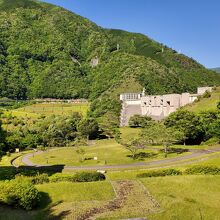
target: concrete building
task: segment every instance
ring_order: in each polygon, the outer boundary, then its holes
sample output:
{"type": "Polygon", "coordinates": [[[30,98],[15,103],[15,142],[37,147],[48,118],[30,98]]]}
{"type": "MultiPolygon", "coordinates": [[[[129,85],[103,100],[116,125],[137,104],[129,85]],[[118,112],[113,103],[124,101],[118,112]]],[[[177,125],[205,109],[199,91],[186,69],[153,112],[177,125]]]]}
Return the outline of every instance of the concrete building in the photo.
{"type": "Polygon", "coordinates": [[[195,101],[199,95],[203,95],[206,91],[212,91],[212,87],[199,87],[197,90],[197,94],[184,93],[180,94],[153,95],[145,95],[145,91],[144,89],[142,93],[125,93],[120,95],[120,99],[122,102],[121,118],[120,121],[121,126],[128,126],[129,118],[136,114],[137,114],[145,116],[149,116],[155,120],[161,120],[168,116],[170,113],[174,112],[179,108],[195,101]]]}

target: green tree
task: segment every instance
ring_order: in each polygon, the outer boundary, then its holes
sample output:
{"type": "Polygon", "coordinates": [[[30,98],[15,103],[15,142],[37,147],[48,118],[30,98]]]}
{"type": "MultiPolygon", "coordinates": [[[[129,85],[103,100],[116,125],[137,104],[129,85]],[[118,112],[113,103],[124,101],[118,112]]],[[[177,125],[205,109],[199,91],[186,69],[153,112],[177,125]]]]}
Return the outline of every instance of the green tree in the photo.
{"type": "Polygon", "coordinates": [[[81,147],[77,147],[76,152],[79,156],[79,158],[80,156],[79,161],[82,162],[85,160],[84,156],[86,152],[84,148],[81,147]]]}
{"type": "Polygon", "coordinates": [[[166,154],[167,152],[167,148],[171,146],[176,143],[180,142],[183,138],[183,133],[173,128],[167,128],[164,124],[160,123],[156,123],[152,125],[152,126],[142,130],[141,135],[140,133],[142,144],[147,145],[160,145],[164,146],[164,150],[166,154]]]}
{"type": "Polygon", "coordinates": [[[204,140],[210,139],[214,134],[215,128],[218,123],[220,116],[219,112],[217,111],[204,111],[206,112],[201,112],[199,115],[202,128],[204,132],[204,140]],[[217,121],[217,124],[216,123],[217,121]]]}
{"type": "Polygon", "coordinates": [[[217,104],[217,109],[220,110],[220,100],[217,104]]]}
{"type": "Polygon", "coordinates": [[[149,126],[150,126],[151,122],[152,122],[152,118],[151,118],[147,116],[136,115],[132,116],[129,120],[129,126],[132,127],[144,127],[142,128],[149,126]]]}
{"type": "Polygon", "coordinates": [[[105,114],[99,119],[99,126],[102,132],[102,134],[109,138],[109,139],[115,137],[116,133],[117,135],[118,129],[118,117],[114,114],[110,112],[109,112],[105,114]]]}
{"type": "Polygon", "coordinates": [[[98,136],[99,132],[99,127],[97,121],[93,118],[88,118],[83,120],[79,123],[78,128],[78,130],[82,135],[87,137],[87,139],[94,138],[96,138],[98,136]]]}
{"type": "Polygon", "coordinates": [[[130,151],[132,159],[135,160],[135,157],[137,153],[140,149],[144,149],[144,145],[142,143],[139,139],[134,139],[128,142],[120,142],[120,144],[124,146],[128,151],[130,151]]]}
{"type": "Polygon", "coordinates": [[[187,140],[196,141],[200,143],[202,140],[203,136],[203,132],[202,127],[199,116],[198,117],[195,113],[185,110],[178,110],[177,112],[171,113],[165,121],[164,123],[166,127],[170,128],[171,127],[183,133],[183,140],[185,146],[187,140]]]}

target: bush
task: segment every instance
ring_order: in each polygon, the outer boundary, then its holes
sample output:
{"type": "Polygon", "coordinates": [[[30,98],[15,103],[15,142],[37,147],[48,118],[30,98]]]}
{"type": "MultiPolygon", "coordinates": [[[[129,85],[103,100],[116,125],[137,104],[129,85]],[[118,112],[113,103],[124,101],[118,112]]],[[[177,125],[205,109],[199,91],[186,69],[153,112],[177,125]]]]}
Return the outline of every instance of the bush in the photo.
{"type": "Polygon", "coordinates": [[[184,173],[187,174],[203,174],[218,175],[220,174],[220,168],[219,168],[215,166],[203,166],[197,165],[186,169],[184,173]]]}
{"type": "Polygon", "coordinates": [[[74,176],[74,182],[88,182],[97,181],[101,181],[105,180],[105,175],[97,172],[79,172],[81,173],[76,173],[74,176]]]}
{"type": "Polygon", "coordinates": [[[140,178],[152,177],[167,176],[172,176],[181,175],[182,173],[181,171],[174,169],[168,169],[164,170],[157,170],[149,171],[145,173],[138,174],[137,177],[140,178]]]}
{"type": "Polygon", "coordinates": [[[211,97],[211,93],[208,91],[207,91],[201,96],[204,98],[210,98],[211,97]]]}
{"type": "Polygon", "coordinates": [[[87,182],[100,181],[105,180],[105,175],[100,173],[94,172],[80,172],[73,175],[69,174],[58,174],[60,173],[55,174],[50,177],[49,176],[49,181],[52,182],[59,182],[63,181],[72,182],[87,182]]]}
{"type": "Polygon", "coordinates": [[[40,199],[40,195],[38,191],[34,186],[32,182],[27,178],[21,177],[17,177],[16,179],[8,181],[1,182],[0,185],[0,202],[4,203],[5,204],[17,207],[20,207],[26,210],[30,210],[37,206],[38,203],[40,199]]]}
{"type": "Polygon", "coordinates": [[[60,182],[65,181],[70,182],[74,182],[74,175],[66,174],[56,173],[58,174],[55,174],[49,177],[49,181],[52,182],[60,182]]]}
{"type": "Polygon", "coordinates": [[[212,145],[219,144],[220,143],[220,139],[216,137],[213,137],[211,138],[201,144],[205,145],[212,145]]]}
{"type": "Polygon", "coordinates": [[[35,176],[31,177],[31,182],[34,184],[39,184],[48,183],[49,181],[49,179],[48,174],[44,173],[42,174],[38,174],[35,176]]]}

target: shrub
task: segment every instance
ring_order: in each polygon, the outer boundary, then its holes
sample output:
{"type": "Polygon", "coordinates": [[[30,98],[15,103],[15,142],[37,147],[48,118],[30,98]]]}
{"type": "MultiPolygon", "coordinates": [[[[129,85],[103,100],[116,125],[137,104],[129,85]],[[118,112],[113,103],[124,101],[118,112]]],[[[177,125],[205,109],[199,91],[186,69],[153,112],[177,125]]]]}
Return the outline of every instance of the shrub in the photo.
{"type": "Polygon", "coordinates": [[[50,182],[59,182],[63,181],[74,182],[87,182],[100,181],[105,180],[105,175],[100,173],[94,172],[80,172],[73,175],[67,174],[58,174],[60,173],[55,174],[50,177],[49,178],[50,182]]]}
{"type": "Polygon", "coordinates": [[[157,170],[149,171],[145,173],[138,174],[137,177],[140,178],[152,177],[167,176],[172,176],[181,175],[182,173],[181,171],[174,169],[167,169],[163,170],[157,170]]]}
{"type": "Polygon", "coordinates": [[[214,145],[220,143],[220,139],[216,137],[213,137],[211,138],[201,144],[205,145],[214,145]]]}
{"type": "Polygon", "coordinates": [[[16,179],[8,181],[1,182],[0,185],[0,202],[4,203],[5,204],[17,207],[20,207],[26,210],[30,210],[37,206],[38,203],[40,199],[40,195],[38,191],[34,186],[32,182],[27,178],[21,177],[17,177],[16,179]]]}
{"type": "Polygon", "coordinates": [[[220,168],[219,168],[215,166],[205,166],[197,165],[186,169],[184,173],[187,174],[203,174],[218,175],[220,174],[220,168]]]}
{"type": "Polygon", "coordinates": [[[49,179],[48,174],[44,173],[42,174],[38,174],[35,176],[31,177],[31,182],[34,184],[39,184],[48,183],[49,181],[49,179]]]}
{"type": "Polygon", "coordinates": [[[76,173],[74,176],[74,182],[88,182],[97,181],[101,181],[105,180],[105,175],[97,172],[79,172],[81,173],[76,173]]]}
{"type": "Polygon", "coordinates": [[[208,91],[206,91],[203,95],[202,97],[205,98],[207,98],[211,97],[211,93],[208,91]]]}
{"type": "Polygon", "coordinates": [[[49,181],[52,182],[62,182],[60,181],[74,182],[74,175],[66,174],[57,173],[49,177],[49,181]]]}

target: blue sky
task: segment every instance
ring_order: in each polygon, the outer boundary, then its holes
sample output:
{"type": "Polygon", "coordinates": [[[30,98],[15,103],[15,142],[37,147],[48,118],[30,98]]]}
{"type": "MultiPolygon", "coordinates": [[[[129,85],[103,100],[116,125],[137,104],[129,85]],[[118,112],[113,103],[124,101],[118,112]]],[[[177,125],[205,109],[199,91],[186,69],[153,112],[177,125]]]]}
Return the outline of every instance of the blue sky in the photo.
{"type": "Polygon", "coordinates": [[[157,41],[165,44],[170,47],[195,59],[208,68],[216,67],[220,67],[220,0],[42,0],[44,1],[61,6],[82,16],[86,17],[102,27],[119,29],[123,29],[128,31],[142,33],[157,41]]]}

